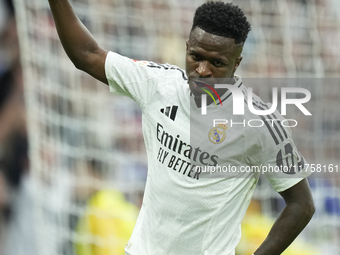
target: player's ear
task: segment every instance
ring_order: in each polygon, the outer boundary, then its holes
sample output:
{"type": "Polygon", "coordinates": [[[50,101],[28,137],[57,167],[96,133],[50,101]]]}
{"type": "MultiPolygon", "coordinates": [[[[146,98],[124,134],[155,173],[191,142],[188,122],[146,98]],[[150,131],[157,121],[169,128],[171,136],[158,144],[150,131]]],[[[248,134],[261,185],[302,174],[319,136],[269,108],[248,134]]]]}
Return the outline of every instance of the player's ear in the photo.
{"type": "Polygon", "coordinates": [[[243,58],[243,55],[240,54],[237,59],[235,63],[234,70],[233,71],[235,72],[240,64],[243,58]]]}
{"type": "Polygon", "coordinates": [[[188,46],[189,40],[186,40],[186,52],[188,50],[188,46]]]}

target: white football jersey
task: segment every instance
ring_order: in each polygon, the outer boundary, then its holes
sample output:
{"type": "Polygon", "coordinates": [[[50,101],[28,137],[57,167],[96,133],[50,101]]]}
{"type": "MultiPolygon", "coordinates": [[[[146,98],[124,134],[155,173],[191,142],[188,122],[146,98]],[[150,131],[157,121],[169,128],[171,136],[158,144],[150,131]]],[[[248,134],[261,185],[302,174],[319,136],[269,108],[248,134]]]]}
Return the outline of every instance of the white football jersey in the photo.
{"type": "MultiPolygon", "coordinates": [[[[147,61],[136,61],[111,52],[106,57],[105,69],[110,89],[114,94],[127,96],[135,100],[142,110],[143,132],[148,158],[148,173],[142,208],[132,235],[125,249],[127,255],[157,255],[161,254],[172,255],[233,255],[241,236],[240,225],[249,204],[260,173],[241,171],[252,166],[286,166],[291,171],[293,167],[303,164],[304,159],[297,151],[292,139],[290,130],[282,126],[278,121],[274,122],[266,121],[262,128],[253,128],[243,125],[245,118],[247,124],[249,119],[284,119],[276,112],[270,116],[258,117],[245,108],[245,115],[237,117],[232,115],[232,98],[229,91],[223,95],[217,105],[213,104],[207,106],[207,119],[201,115],[201,109],[197,107],[188,85],[185,73],[181,68],[167,64],[159,64],[147,61]],[[234,172],[223,171],[219,173],[204,172],[206,167],[235,166],[234,172]],[[227,124],[214,127],[210,119],[214,117],[229,119],[227,124]],[[202,167],[201,171],[197,171],[196,165],[202,167]]],[[[292,172],[285,179],[286,174],[274,173],[265,174],[272,186],[278,192],[284,191],[301,181],[303,177],[291,178],[292,172]]],[[[254,95],[253,104],[257,109],[264,109],[268,106],[254,95]]],[[[236,86],[246,91],[241,79],[236,76],[236,86]]],[[[257,125],[253,120],[253,125],[257,125]]]]}

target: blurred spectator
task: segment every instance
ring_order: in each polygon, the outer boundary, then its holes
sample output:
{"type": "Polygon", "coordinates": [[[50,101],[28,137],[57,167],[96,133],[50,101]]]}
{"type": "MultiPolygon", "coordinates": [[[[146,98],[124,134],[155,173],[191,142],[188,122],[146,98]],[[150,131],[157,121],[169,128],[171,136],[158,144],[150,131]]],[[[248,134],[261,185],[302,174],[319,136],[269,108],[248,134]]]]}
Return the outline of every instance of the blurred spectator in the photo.
{"type": "Polygon", "coordinates": [[[28,169],[26,124],[22,77],[21,68],[19,60],[19,52],[18,41],[13,4],[10,0],[0,1],[0,241],[0,253],[10,255],[17,254],[25,254],[21,252],[14,252],[15,243],[7,241],[17,239],[18,245],[21,239],[19,234],[27,222],[19,222],[17,213],[21,211],[27,213],[29,210],[25,196],[26,191],[22,192],[21,180],[23,175],[28,169]],[[11,247],[8,252],[4,250],[11,247]],[[16,226],[20,228],[15,230],[16,226]],[[14,235],[10,238],[11,233],[14,235]]]}
{"type": "Polygon", "coordinates": [[[10,68],[13,63],[18,60],[19,56],[18,38],[17,33],[16,27],[16,23],[12,1],[8,0],[0,1],[0,75],[10,68]]]}

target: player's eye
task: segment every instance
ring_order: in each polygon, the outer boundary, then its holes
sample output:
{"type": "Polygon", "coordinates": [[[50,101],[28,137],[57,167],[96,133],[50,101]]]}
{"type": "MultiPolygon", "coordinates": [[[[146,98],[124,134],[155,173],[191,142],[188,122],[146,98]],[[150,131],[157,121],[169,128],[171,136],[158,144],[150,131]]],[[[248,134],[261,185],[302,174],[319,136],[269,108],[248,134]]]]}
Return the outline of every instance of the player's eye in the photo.
{"type": "Polygon", "coordinates": [[[223,62],[219,60],[215,60],[213,63],[213,65],[217,67],[221,67],[225,65],[224,64],[223,62]]]}
{"type": "Polygon", "coordinates": [[[201,56],[199,54],[195,53],[192,53],[190,54],[192,58],[194,61],[198,61],[202,60],[201,56]]]}

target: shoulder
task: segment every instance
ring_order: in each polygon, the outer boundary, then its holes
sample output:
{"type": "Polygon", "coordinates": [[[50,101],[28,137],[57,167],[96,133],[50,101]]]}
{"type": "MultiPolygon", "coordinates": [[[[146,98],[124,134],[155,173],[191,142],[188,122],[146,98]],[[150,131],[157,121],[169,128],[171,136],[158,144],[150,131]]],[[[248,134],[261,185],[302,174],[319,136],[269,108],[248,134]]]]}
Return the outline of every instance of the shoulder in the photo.
{"type": "Polygon", "coordinates": [[[164,64],[159,63],[148,60],[137,60],[130,58],[122,56],[116,53],[112,53],[114,54],[111,54],[111,58],[117,58],[118,61],[121,61],[123,59],[136,67],[160,74],[162,74],[166,76],[180,76],[182,79],[187,80],[187,78],[184,70],[179,67],[175,65],[172,65],[168,63],[164,63],[164,64]]]}
{"type": "Polygon", "coordinates": [[[149,89],[151,84],[157,85],[168,83],[176,79],[179,81],[188,81],[184,71],[180,68],[176,66],[168,64],[160,64],[152,61],[146,60],[135,60],[119,54],[113,52],[109,52],[106,57],[105,68],[107,79],[111,85],[119,84],[120,86],[128,84],[136,84],[147,83],[149,89]]]}
{"type": "Polygon", "coordinates": [[[179,67],[175,65],[170,65],[172,64],[166,63],[162,64],[150,61],[149,60],[146,64],[145,62],[146,67],[153,69],[159,72],[162,72],[165,76],[166,77],[177,77],[183,80],[187,81],[188,79],[186,75],[184,70],[179,67]]]}

